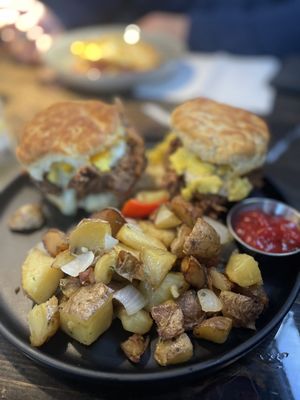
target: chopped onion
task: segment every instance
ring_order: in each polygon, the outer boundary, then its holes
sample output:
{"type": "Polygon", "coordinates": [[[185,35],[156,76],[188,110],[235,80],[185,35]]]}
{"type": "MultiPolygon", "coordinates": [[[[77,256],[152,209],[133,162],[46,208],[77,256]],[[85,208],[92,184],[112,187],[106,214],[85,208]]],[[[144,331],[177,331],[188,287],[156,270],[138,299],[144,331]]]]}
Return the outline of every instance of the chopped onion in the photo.
{"type": "Polygon", "coordinates": [[[75,259],[66,264],[61,267],[61,270],[65,273],[73,277],[77,277],[80,273],[84,271],[93,263],[94,259],[94,255],[92,251],[88,251],[88,252],[80,254],[75,256],[75,259]]]}
{"type": "Polygon", "coordinates": [[[207,216],[204,216],[203,218],[207,223],[213,227],[218,234],[220,238],[220,243],[223,244],[224,244],[232,240],[232,236],[231,236],[229,231],[227,227],[222,223],[207,216]]]}
{"type": "Polygon", "coordinates": [[[105,233],[104,242],[104,248],[105,250],[109,250],[113,248],[113,247],[119,243],[119,241],[110,235],[106,234],[105,233]]]}
{"type": "Polygon", "coordinates": [[[114,298],[120,302],[124,306],[126,311],[128,315],[130,315],[134,314],[140,310],[145,306],[147,302],[143,295],[132,285],[127,285],[127,286],[121,289],[114,293],[113,298],[114,298]]]}
{"type": "Polygon", "coordinates": [[[216,312],[221,311],[223,306],[221,301],[213,291],[209,289],[200,289],[197,293],[198,297],[201,307],[204,312],[216,312]]]}

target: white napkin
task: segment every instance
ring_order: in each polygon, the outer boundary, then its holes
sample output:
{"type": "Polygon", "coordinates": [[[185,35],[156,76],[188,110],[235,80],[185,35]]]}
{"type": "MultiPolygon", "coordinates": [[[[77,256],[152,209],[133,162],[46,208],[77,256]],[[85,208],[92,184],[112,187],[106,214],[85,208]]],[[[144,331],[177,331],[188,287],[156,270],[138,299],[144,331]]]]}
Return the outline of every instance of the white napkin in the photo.
{"type": "Polygon", "coordinates": [[[181,59],[173,62],[170,74],[162,80],[141,84],[136,87],[134,93],[136,97],[143,99],[155,100],[173,102],[181,102],[199,96],[203,96],[257,113],[263,115],[271,113],[275,96],[275,90],[270,86],[270,81],[276,74],[281,66],[278,59],[268,56],[253,57],[247,56],[234,56],[224,53],[205,54],[197,53],[188,53],[181,59]]]}

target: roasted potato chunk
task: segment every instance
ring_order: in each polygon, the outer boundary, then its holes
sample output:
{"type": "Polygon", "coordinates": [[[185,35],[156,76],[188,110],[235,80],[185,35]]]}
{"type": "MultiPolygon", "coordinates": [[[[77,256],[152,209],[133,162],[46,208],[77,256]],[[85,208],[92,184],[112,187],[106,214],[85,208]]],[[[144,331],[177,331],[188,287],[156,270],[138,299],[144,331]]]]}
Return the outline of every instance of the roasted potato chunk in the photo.
{"type": "Polygon", "coordinates": [[[117,235],[117,239],[126,245],[136,250],[140,251],[145,248],[153,247],[155,248],[166,249],[165,245],[158,239],[149,235],[146,235],[139,226],[131,224],[124,224],[120,230],[117,235]]]}
{"type": "Polygon", "coordinates": [[[100,282],[87,286],[83,286],[77,291],[65,302],[60,305],[60,315],[61,329],[67,334],[81,343],[89,346],[92,343],[105,331],[110,327],[112,320],[113,313],[112,300],[112,295],[113,291],[104,284],[100,282]]]}
{"type": "Polygon", "coordinates": [[[184,224],[177,228],[177,234],[175,238],[171,244],[171,252],[177,256],[178,258],[182,258],[186,255],[185,254],[183,249],[186,238],[190,235],[192,230],[188,226],[184,224]]]}
{"type": "Polygon", "coordinates": [[[160,249],[156,248],[144,248],[141,253],[141,260],[144,266],[144,271],[145,281],[149,283],[153,288],[157,288],[161,283],[167,274],[171,269],[176,260],[176,256],[165,250],[160,249]]]}
{"type": "Polygon", "coordinates": [[[174,239],[176,235],[174,230],[172,229],[162,229],[158,228],[150,221],[148,221],[142,220],[138,222],[139,227],[140,226],[144,233],[157,238],[158,239],[167,247],[169,247],[174,239]]]}
{"type": "Polygon", "coordinates": [[[245,296],[253,298],[260,302],[263,305],[264,309],[268,307],[269,302],[269,298],[262,285],[253,285],[249,287],[241,287],[237,285],[233,288],[233,291],[241,294],[245,296]]]}
{"type": "Polygon", "coordinates": [[[184,318],[184,322],[183,326],[185,331],[193,329],[193,327],[199,324],[205,318],[206,314],[202,311],[196,292],[193,290],[188,290],[180,296],[177,302],[183,313],[184,318]]]}
{"type": "Polygon", "coordinates": [[[190,339],[186,333],[182,333],[181,335],[173,339],[168,340],[164,340],[160,337],[156,346],[154,356],[155,359],[159,365],[164,366],[182,363],[187,361],[192,358],[193,354],[193,347],[192,343],[190,339]]]}
{"type": "Polygon", "coordinates": [[[111,207],[112,208],[106,208],[93,214],[92,214],[91,218],[96,219],[98,219],[109,222],[109,223],[111,227],[112,236],[116,237],[117,234],[120,229],[126,222],[125,218],[119,210],[111,207]]]}
{"type": "Polygon", "coordinates": [[[194,336],[200,339],[204,339],[212,342],[220,344],[224,343],[227,339],[231,330],[232,326],[232,320],[229,318],[220,316],[216,316],[205,320],[201,322],[201,323],[194,327],[193,332],[194,336]]]}
{"type": "Polygon", "coordinates": [[[69,238],[70,249],[71,253],[81,252],[81,249],[84,248],[89,250],[95,252],[103,250],[105,245],[105,241],[107,236],[111,236],[111,228],[109,222],[98,219],[83,219],[71,232],[69,238]]]}
{"type": "Polygon", "coordinates": [[[187,237],[184,243],[183,251],[188,255],[192,255],[197,258],[205,259],[209,259],[218,256],[221,247],[220,244],[220,239],[214,228],[201,218],[198,218],[195,225],[192,230],[191,234],[187,237]]]}
{"type": "Polygon", "coordinates": [[[153,324],[153,321],[148,312],[144,310],[140,310],[132,315],[128,315],[125,309],[121,308],[118,313],[118,317],[121,321],[123,328],[127,331],[134,333],[143,335],[144,334],[148,332],[151,328],[153,324]]]}
{"type": "Polygon", "coordinates": [[[29,252],[22,266],[22,287],[27,295],[38,304],[45,302],[53,295],[59,284],[60,279],[63,277],[63,273],[60,269],[56,269],[51,267],[54,259],[46,254],[42,251],[36,248],[32,248],[29,252]]]}
{"type": "Polygon", "coordinates": [[[225,275],[217,270],[216,268],[212,267],[207,269],[208,274],[211,285],[215,288],[219,290],[225,290],[229,291],[231,290],[233,285],[225,275]]]}
{"type": "Polygon", "coordinates": [[[152,307],[151,312],[152,317],[157,325],[157,329],[159,336],[163,339],[171,339],[179,335],[184,332],[183,324],[184,320],[183,314],[181,308],[174,301],[170,300],[162,304],[152,307]]]}
{"type": "Polygon", "coordinates": [[[61,267],[62,267],[72,261],[76,258],[75,256],[71,254],[69,250],[65,250],[61,252],[53,259],[52,268],[61,269],[61,267]]]}
{"type": "Polygon", "coordinates": [[[60,279],[59,287],[64,296],[65,296],[68,298],[72,296],[81,286],[81,284],[79,278],[71,277],[66,277],[68,278],[64,278],[60,279]]]}
{"type": "Polygon", "coordinates": [[[193,256],[189,256],[184,258],[181,263],[181,271],[183,274],[186,281],[192,286],[198,289],[200,289],[204,287],[206,287],[207,281],[207,275],[206,268],[197,261],[193,256]]]}
{"type": "Polygon", "coordinates": [[[233,321],[233,326],[239,327],[243,327],[255,330],[255,321],[259,316],[263,310],[263,304],[256,299],[228,291],[221,291],[220,295],[220,299],[223,304],[222,312],[224,316],[231,318],[233,321]]]}
{"type": "Polygon", "coordinates": [[[68,249],[69,244],[68,243],[67,237],[65,233],[57,229],[49,229],[43,236],[42,241],[44,245],[45,249],[46,249],[50,256],[55,257],[61,252],[68,249]]]}
{"type": "Polygon", "coordinates": [[[164,204],[160,206],[160,207],[156,213],[155,220],[154,218],[154,223],[157,228],[166,229],[174,228],[179,225],[181,224],[181,220],[164,204]]]}
{"type": "Polygon", "coordinates": [[[226,271],[225,269],[226,274],[232,282],[236,283],[242,287],[248,287],[257,284],[262,284],[263,282],[260,270],[258,264],[252,256],[245,254],[233,253],[230,258],[226,266],[226,271]]]}
{"type": "Polygon", "coordinates": [[[58,302],[57,298],[53,295],[47,302],[34,306],[30,311],[28,315],[28,320],[30,332],[30,341],[31,345],[37,347],[42,345],[51,337],[55,334],[59,327],[59,321],[58,302]]]}
{"type": "Polygon", "coordinates": [[[118,255],[117,261],[115,269],[115,272],[119,275],[131,282],[135,279],[139,280],[143,280],[144,278],[144,271],[142,263],[134,256],[131,253],[121,250],[118,255]]]}
{"type": "Polygon", "coordinates": [[[172,199],[170,204],[170,208],[179,219],[186,225],[191,228],[195,225],[197,218],[201,217],[202,213],[200,209],[195,207],[189,202],[185,200],[180,196],[178,196],[180,195],[176,196],[172,199]]]}
{"type": "Polygon", "coordinates": [[[108,284],[111,280],[113,276],[115,268],[116,268],[118,255],[116,251],[114,249],[109,252],[101,256],[96,263],[94,270],[94,275],[96,283],[97,282],[101,282],[105,284],[108,284]]]}
{"type": "Polygon", "coordinates": [[[134,334],[127,339],[127,340],[122,343],[121,342],[121,347],[125,354],[128,359],[133,362],[136,363],[140,362],[140,359],[146,350],[149,344],[150,339],[147,336],[146,340],[142,335],[138,334],[134,334]]]}
{"type": "Polygon", "coordinates": [[[189,286],[185,280],[182,273],[176,272],[169,272],[161,283],[159,287],[154,290],[149,283],[142,281],[139,286],[141,292],[147,300],[147,304],[145,307],[146,310],[150,311],[153,306],[163,303],[174,298],[174,290],[179,296],[187,290],[189,286]]]}

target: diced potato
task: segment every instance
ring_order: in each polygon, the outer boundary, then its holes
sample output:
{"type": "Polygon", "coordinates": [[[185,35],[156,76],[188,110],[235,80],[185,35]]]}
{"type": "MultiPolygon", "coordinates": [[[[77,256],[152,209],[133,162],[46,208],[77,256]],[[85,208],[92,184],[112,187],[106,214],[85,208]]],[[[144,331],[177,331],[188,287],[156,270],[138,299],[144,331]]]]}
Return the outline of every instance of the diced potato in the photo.
{"type": "Polygon", "coordinates": [[[117,261],[118,255],[116,251],[115,250],[111,250],[110,252],[105,254],[100,257],[95,266],[94,271],[94,277],[96,282],[101,282],[105,284],[107,284],[111,281],[117,261]]]}
{"type": "Polygon", "coordinates": [[[111,236],[111,228],[109,222],[98,219],[83,219],[71,232],[69,237],[70,249],[71,252],[76,252],[77,249],[86,248],[94,252],[98,251],[103,249],[105,244],[105,238],[107,235],[111,236]]]}
{"type": "Polygon", "coordinates": [[[144,265],[144,273],[145,279],[153,288],[157,288],[171,269],[176,260],[176,256],[169,252],[168,251],[156,248],[144,248],[141,252],[141,260],[144,265]]]}
{"type": "Polygon", "coordinates": [[[71,254],[69,250],[65,250],[58,254],[57,255],[54,260],[52,264],[52,268],[56,268],[59,269],[65,265],[72,261],[76,258],[75,256],[71,254]]]}
{"type": "Polygon", "coordinates": [[[153,324],[153,321],[148,312],[144,310],[140,310],[132,315],[128,315],[125,309],[123,307],[118,313],[118,317],[121,321],[123,328],[127,331],[134,333],[143,335],[144,334],[148,332],[151,328],[153,324]]]}
{"type": "Polygon", "coordinates": [[[173,293],[175,287],[178,294],[180,295],[186,291],[189,287],[188,283],[186,282],[182,273],[178,272],[169,272],[161,283],[159,287],[155,290],[152,289],[151,285],[146,282],[141,282],[139,288],[141,292],[147,300],[147,304],[145,308],[146,310],[150,311],[152,307],[165,302],[165,301],[170,300],[174,298],[173,293]]]}
{"type": "Polygon", "coordinates": [[[140,258],[140,253],[139,251],[127,246],[122,243],[119,242],[114,248],[114,249],[118,254],[122,251],[125,251],[130,253],[138,259],[140,258]]]}
{"type": "Polygon", "coordinates": [[[60,269],[56,269],[51,267],[54,259],[46,254],[42,251],[34,247],[28,254],[22,266],[22,286],[27,295],[37,303],[39,304],[45,302],[53,295],[59,284],[60,279],[63,277],[63,273],[60,269]]]}
{"type": "Polygon", "coordinates": [[[68,298],[76,292],[81,286],[80,279],[76,277],[69,277],[61,279],[60,280],[60,284],[59,284],[61,292],[68,298]]]}
{"type": "Polygon", "coordinates": [[[209,277],[211,281],[211,285],[215,288],[221,290],[226,290],[230,291],[233,285],[225,275],[217,270],[216,268],[212,267],[207,269],[209,277]]]}
{"type": "Polygon", "coordinates": [[[193,354],[193,346],[191,341],[189,337],[186,333],[182,333],[181,335],[174,339],[167,340],[159,339],[156,346],[154,356],[155,360],[157,361],[159,365],[164,366],[182,363],[187,361],[192,358],[193,354]]]}
{"type": "Polygon", "coordinates": [[[90,345],[105,331],[110,327],[112,320],[113,313],[112,300],[112,295],[113,291],[104,284],[100,282],[87,286],[83,286],[65,302],[60,305],[60,317],[61,329],[67,334],[81,343],[86,345],[90,345]]]}
{"type": "Polygon", "coordinates": [[[144,248],[149,248],[153,247],[155,248],[166,249],[165,245],[158,239],[144,233],[138,226],[131,224],[124,224],[120,230],[117,235],[117,239],[126,245],[132,248],[140,251],[144,248]]]}
{"type": "Polygon", "coordinates": [[[156,214],[155,218],[154,223],[157,228],[166,229],[174,228],[182,223],[180,219],[165,205],[163,205],[165,204],[161,205],[156,214]]]}
{"type": "Polygon", "coordinates": [[[161,229],[157,228],[151,221],[149,221],[142,220],[138,222],[139,227],[140,226],[144,233],[149,234],[149,235],[157,238],[167,247],[169,247],[174,239],[176,235],[175,231],[172,229],[161,229]]]}
{"type": "Polygon", "coordinates": [[[121,343],[121,347],[125,354],[127,358],[131,360],[132,362],[137,363],[139,362],[142,355],[143,355],[147,348],[149,344],[150,340],[149,336],[145,339],[144,337],[139,334],[134,334],[131,336],[125,341],[121,343]]]}
{"type": "Polygon", "coordinates": [[[212,342],[220,344],[224,343],[227,339],[231,330],[232,326],[232,321],[230,318],[219,316],[213,317],[203,321],[193,329],[193,335],[200,339],[204,339],[212,342]]]}
{"type": "Polygon", "coordinates": [[[185,200],[179,195],[174,197],[171,201],[170,206],[171,209],[178,218],[186,225],[191,228],[194,226],[198,217],[202,216],[202,211],[200,207],[194,207],[191,202],[185,200]]]}
{"type": "Polygon", "coordinates": [[[114,238],[122,226],[127,222],[120,211],[114,208],[110,207],[111,208],[106,208],[93,214],[92,214],[91,218],[103,220],[109,222],[109,223],[111,227],[112,235],[114,238]]]}
{"type": "Polygon", "coordinates": [[[183,258],[185,255],[183,249],[186,238],[190,235],[192,230],[187,225],[183,224],[177,229],[177,234],[175,238],[171,244],[171,252],[177,256],[179,258],[183,258]]]}
{"type": "Polygon", "coordinates": [[[115,271],[116,274],[131,282],[134,280],[143,280],[144,278],[144,268],[142,263],[134,256],[129,252],[123,251],[119,251],[115,271]]]}
{"type": "Polygon", "coordinates": [[[44,235],[42,239],[42,241],[46,249],[50,256],[55,257],[61,252],[68,249],[69,244],[68,243],[67,237],[65,233],[57,229],[49,229],[44,235]]]}
{"type": "Polygon", "coordinates": [[[242,287],[246,287],[257,284],[263,284],[261,273],[257,263],[253,257],[247,254],[233,253],[230,258],[226,266],[226,274],[231,281],[236,283],[242,287]]]}
{"type": "Polygon", "coordinates": [[[184,245],[184,252],[188,255],[192,255],[198,258],[198,257],[208,259],[215,257],[218,255],[221,247],[220,242],[220,238],[214,228],[210,225],[202,218],[198,218],[195,225],[192,230],[191,234],[186,238],[184,245]]]}
{"type": "Polygon", "coordinates": [[[31,345],[37,347],[42,345],[51,337],[55,334],[59,327],[59,321],[58,302],[57,298],[53,295],[47,302],[34,306],[30,311],[28,315],[28,321],[30,332],[30,341],[31,345]]]}
{"type": "Polygon", "coordinates": [[[255,322],[264,309],[264,303],[258,299],[246,296],[236,293],[228,291],[221,291],[219,298],[223,305],[222,312],[223,316],[231,318],[233,321],[233,326],[238,327],[243,327],[255,330],[255,322]]]}
{"type": "Polygon", "coordinates": [[[166,190],[153,190],[149,191],[142,191],[138,192],[136,196],[135,196],[137,200],[141,201],[143,203],[147,203],[160,202],[168,200],[170,196],[169,192],[166,190]]]}
{"type": "Polygon", "coordinates": [[[184,332],[184,318],[183,313],[180,307],[177,303],[172,300],[167,301],[151,308],[151,315],[155,322],[157,326],[157,331],[159,336],[164,339],[170,339],[174,338],[178,336],[184,332]]]}
{"type": "Polygon", "coordinates": [[[200,289],[206,286],[207,280],[207,269],[196,260],[193,256],[189,256],[184,258],[181,263],[181,271],[183,274],[185,279],[189,284],[198,289],[200,289]]]}

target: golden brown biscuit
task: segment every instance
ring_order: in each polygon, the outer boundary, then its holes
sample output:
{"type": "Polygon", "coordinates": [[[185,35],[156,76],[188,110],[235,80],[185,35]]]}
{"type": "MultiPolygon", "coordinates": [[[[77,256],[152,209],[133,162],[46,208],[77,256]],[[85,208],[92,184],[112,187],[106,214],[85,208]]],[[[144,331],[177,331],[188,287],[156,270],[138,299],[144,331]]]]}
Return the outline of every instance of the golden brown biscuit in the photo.
{"type": "Polygon", "coordinates": [[[173,112],[171,118],[171,123],[174,133],[180,138],[187,149],[195,154],[202,160],[211,163],[221,165],[229,165],[239,174],[244,174],[262,165],[264,161],[270,136],[268,128],[266,124],[262,119],[247,111],[204,98],[196,98],[179,105],[173,112]]]}
{"type": "Polygon", "coordinates": [[[26,125],[18,147],[16,151],[17,156],[22,164],[28,165],[40,159],[49,154],[57,154],[74,157],[84,155],[89,156],[112,146],[120,133],[121,125],[120,114],[116,105],[112,105],[99,101],[70,101],[66,102],[59,102],[40,112],[26,125]]]}

